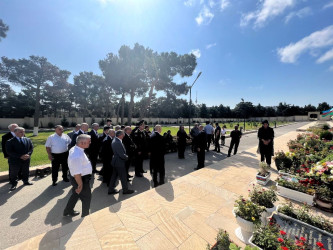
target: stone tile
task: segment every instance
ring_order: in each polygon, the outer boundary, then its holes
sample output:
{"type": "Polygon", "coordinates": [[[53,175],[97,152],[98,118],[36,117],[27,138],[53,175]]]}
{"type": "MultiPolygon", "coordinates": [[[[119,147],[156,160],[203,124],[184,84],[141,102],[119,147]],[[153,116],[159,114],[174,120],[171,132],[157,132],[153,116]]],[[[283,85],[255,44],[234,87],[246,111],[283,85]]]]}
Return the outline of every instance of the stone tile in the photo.
{"type": "Polygon", "coordinates": [[[76,231],[83,231],[88,227],[92,226],[92,223],[89,215],[85,217],[67,224],[59,228],[59,237],[62,237],[68,234],[71,234],[75,232],[76,231]]]}
{"type": "Polygon", "coordinates": [[[199,213],[205,217],[207,217],[214,213],[219,209],[220,205],[218,205],[211,203],[211,202],[200,199],[199,199],[192,202],[191,201],[190,207],[194,209],[195,211],[199,213]]]}
{"type": "Polygon", "coordinates": [[[195,233],[194,233],[177,249],[182,250],[190,250],[188,249],[195,250],[199,250],[206,249],[208,243],[203,239],[195,233]]]}
{"type": "Polygon", "coordinates": [[[187,218],[192,215],[195,211],[194,209],[190,207],[187,207],[185,208],[175,215],[178,219],[183,220],[187,218]]]}
{"type": "Polygon", "coordinates": [[[156,229],[154,230],[143,237],[136,242],[136,243],[140,249],[143,249],[147,250],[152,249],[150,250],[163,249],[176,249],[176,247],[163,235],[159,229],[156,229]]]}
{"type": "Polygon", "coordinates": [[[161,211],[157,213],[157,218],[155,218],[155,219],[159,225],[158,224],[158,229],[177,247],[181,244],[193,233],[188,227],[184,225],[184,223],[174,216],[173,216],[169,213],[167,211],[161,210],[161,211]]]}
{"type": "Polygon", "coordinates": [[[163,208],[160,210],[155,214],[149,217],[150,220],[157,226],[161,225],[163,220],[166,220],[172,217],[174,215],[170,213],[168,209],[163,208]]]}
{"type": "Polygon", "coordinates": [[[101,244],[102,249],[125,249],[123,250],[132,249],[139,249],[139,248],[135,242],[130,232],[128,232],[126,228],[123,226],[121,226],[110,232],[104,235],[103,237],[99,238],[100,246],[101,244]]]}
{"type": "Polygon", "coordinates": [[[42,249],[59,249],[60,245],[59,234],[58,229],[56,229],[49,232],[45,233],[42,234],[27,240],[23,242],[9,248],[7,249],[14,250],[18,250],[25,249],[23,250],[42,249]]]}
{"type": "Polygon", "coordinates": [[[122,209],[118,212],[117,213],[120,219],[123,223],[127,230],[132,234],[133,238],[135,241],[156,228],[156,227],[139,208],[135,205],[133,205],[133,206],[122,209]]]}
{"type": "Polygon", "coordinates": [[[118,212],[121,209],[123,209],[131,206],[135,204],[134,203],[132,199],[128,199],[123,201],[122,201],[115,204],[111,206],[111,208],[114,212],[118,212]]]}
{"type": "Polygon", "coordinates": [[[173,215],[175,215],[181,211],[189,205],[186,205],[186,204],[179,202],[175,202],[175,201],[173,202],[163,202],[162,201],[161,206],[166,209],[173,215]]]}
{"type": "Polygon", "coordinates": [[[196,233],[202,238],[206,241],[212,245],[216,242],[215,238],[216,238],[217,233],[216,229],[214,229],[208,225],[206,224],[205,217],[204,217],[200,214],[196,212],[194,212],[191,216],[187,217],[183,222],[196,233]]]}
{"type": "Polygon", "coordinates": [[[204,181],[205,180],[195,177],[197,176],[190,175],[186,175],[182,177],[183,179],[183,181],[190,183],[194,185],[198,185],[204,181]]]}
{"type": "Polygon", "coordinates": [[[90,216],[92,223],[98,238],[100,238],[105,235],[117,228],[118,228],[124,225],[123,224],[116,213],[112,213],[109,208],[105,208],[91,215],[90,216]]]}

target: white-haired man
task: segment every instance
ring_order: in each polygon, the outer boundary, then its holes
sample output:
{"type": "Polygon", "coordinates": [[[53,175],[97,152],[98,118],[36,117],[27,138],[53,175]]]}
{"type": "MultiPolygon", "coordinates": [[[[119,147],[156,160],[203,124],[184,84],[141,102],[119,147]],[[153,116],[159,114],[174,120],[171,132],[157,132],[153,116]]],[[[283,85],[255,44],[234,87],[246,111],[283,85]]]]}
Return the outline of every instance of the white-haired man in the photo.
{"type": "Polygon", "coordinates": [[[79,198],[82,203],[82,212],[81,217],[89,215],[89,212],[91,200],[91,190],[89,181],[91,177],[92,171],[92,167],[90,162],[88,158],[84,152],[84,150],[88,148],[90,144],[90,135],[82,134],[77,137],[76,146],[70,149],[69,154],[68,160],[68,164],[71,176],[72,194],[63,213],[64,216],[75,216],[79,214],[79,212],[73,210],[79,198]]]}

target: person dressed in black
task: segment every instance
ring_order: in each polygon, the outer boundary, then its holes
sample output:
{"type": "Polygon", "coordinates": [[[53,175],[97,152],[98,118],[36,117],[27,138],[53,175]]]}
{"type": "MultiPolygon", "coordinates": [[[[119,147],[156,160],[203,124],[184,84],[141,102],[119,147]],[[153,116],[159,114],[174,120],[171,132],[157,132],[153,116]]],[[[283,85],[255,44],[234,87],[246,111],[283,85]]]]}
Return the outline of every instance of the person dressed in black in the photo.
{"type": "Polygon", "coordinates": [[[190,134],[192,139],[192,143],[191,147],[192,153],[196,152],[195,146],[196,144],[196,138],[200,131],[199,132],[199,127],[198,123],[195,123],[194,127],[191,129],[190,134]]]}
{"type": "Polygon", "coordinates": [[[165,174],[165,161],[164,157],[165,153],[165,143],[164,138],[161,134],[162,129],[160,125],[156,125],[155,128],[154,133],[151,134],[150,145],[150,153],[151,151],[150,160],[150,164],[153,170],[153,177],[154,187],[164,184],[165,174]],[[157,176],[159,173],[159,181],[157,180],[157,176]]]}
{"type": "MultiPolygon", "coordinates": [[[[106,125],[103,128],[103,134],[99,136],[100,149],[99,152],[99,158],[102,159],[102,163],[103,162],[102,149],[104,139],[107,137],[110,129],[110,127],[106,125]]],[[[104,172],[104,163],[103,165],[100,171],[99,170],[99,175],[103,176],[104,172]]]]}
{"type": "Polygon", "coordinates": [[[14,130],[15,135],[16,136],[6,142],[6,151],[8,155],[8,162],[11,170],[10,173],[10,180],[11,186],[10,190],[12,191],[16,189],[19,170],[22,174],[22,178],[24,185],[33,185],[33,183],[29,182],[28,177],[29,179],[29,172],[30,162],[31,156],[33,152],[33,146],[31,140],[28,138],[24,137],[25,129],[21,127],[16,127],[14,130]]]}
{"type": "Polygon", "coordinates": [[[149,158],[150,138],[151,133],[150,129],[148,125],[145,125],[144,133],[146,137],[146,144],[144,150],[144,159],[148,159],[149,158]]]}
{"type": "Polygon", "coordinates": [[[221,133],[221,128],[218,123],[216,123],[216,127],[214,132],[215,138],[215,147],[214,151],[220,152],[220,146],[219,142],[221,133]]]}
{"type": "Polygon", "coordinates": [[[132,130],[132,131],[131,135],[136,146],[135,155],[135,176],[138,177],[143,177],[143,173],[147,173],[147,171],[143,170],[144,151],[146,146],[146,137],[144,132],[145,124],[143,119],[142,121],[138,122],[136,128],[132,130]]]}
{"type": "Polygon", "coordinates": [[[82,123],[81,126],[80,130],[78,132],[74,133],[71,139],[72,139],[70,146],[70,148],[74,147],[76,144],[76,139],[79,135],[84,134],[88,134],[89,125],[86,123],[82,123]]]}
{"type": "Polygon", "coordinates": [[[205,152],[207,145],[207,136],[204,130],[204,126],[200,125],[199,128],[199,133],[196,138],[196,144],[197,158],[198,164],[197,168],[194,168],[195,171],[204,167],[205,157],[205,152]]]}
{"type": "MultiPolygon", "coordinates": [[[[17,126],[18,128],[18,125],[16,124],[10,124],[8,127],[8,128],[10,131],[2,136],[2,150],[5,159],[8,159],[9,156],[6,150],[6,142],[12,138],[16,136],[15,135],[14,131],[17,126]]],[[[19,172],[18,175],[18,179],[21,179],[21,172],[19,172]]],[[[9,176],[11,169],[9,165],[9,167],[9,176]]]]}
{"type": "Polygon", "coordinates": [[[269,127],[269,123],[266,119],[262,122],[262,126],[258,131],[259,145],[259,149],[261,156],[261,162],[265,161],[266,158],[266,162],[270,167],[271,163],[271,158],[273,154],[274,156],[274,132],[273,128],[269,127]]]}
{"type": "Polygon", "coordinates": [[[181,125],[179,128],[179,132],[178,130],[177,135],[178,153],[178,158],[181,159],[185,159],[184,153],[186,148],[186,140],[191,138],[187,135],[187,134],[185,130],[184,131],[184,126],[181,125]]]}
{"type": "Polygon", "coordinates": [[[103,165],[103,169],[102,173],[103,179],[103,183],[107,183],[108,186],[112,175],[112,171],[113,169],[111,163],[113,155],[112,146],[112,142],[115,137],[115,131],[111,129],[109,131],[108,129],[108,134],[104,139],[102,143],[102,149],[101,153],[103,165]]]}
{"type": "Polygon", "coordinates": [[[125,164],[126,166],[127,179],[134,177],[131,175],[129,175],[129,168],[132,161],[134,157],[135,149],[136,147],[130,135],[131,135],[132,130],[130,126],[126,126],[124,130],[125,134],[125,135],[123,139],[123,143],[125,147],[127,155],[128,155],[128,159],[125,164]]]}
{"type": "Polygon", "coordinates": [[[70,137],[71,140],[72,138],[75,133],[78,133],[79,129],[80,131],[81,125],[82,124],[76,124],[76,125],[73,131],[66,134],[70,137]]]}
{"type": "Polygon", "coordinates": [[[106,126],[110,127],[110,129],[113,129],[112,120],[111,118],[107,118],[106,121],[107,122],[106,126]]]}
{"type": "Polygon", "coordinates": [[[98,123],[94,123],[93,122],[91,131],[87,134],[91,136],[91,143],[88,149],[87,150],[88,156],[89,154],[89,159],[91,163],[93,171],[91,172],[94,173],[98,173],[97,169],[96,168],[98,156],[100,148],[100,143],[99,136],[98,132],[97,132],[99,128],[99,124],[98,123]]]}
{"type": "Polygon", "coordinates": [[[163,134],[163,135],[165,139],[166,147],[166,151],[175,152],[177,151],[177,146],[173,139],[173,135],[172,137],[171,132],[169,129],[167,132],[163,134]]]}
{"type": "Polygon", "coordinates": [[[230,134],[231,139],[230,146],[228,152],[228,157],[230,157],[233,147],[235,147],[234,150],[234,155],[236,155],[242,133],[239,130],[237,125],[233,128],[235,128],[230,134]]]}
{"type": "Polygon", "coordinates": [[[130,194],[134,193],[134,190],[132,190],[128,189],[128,186],[126,168],[125,163],[128,159],[124,145],[122,144],[122,140],[124,136],[124,132],[121,130],[117,131],[116,132],[116,136],[112,143],[112,149],[114,153],[112,160],[113,171],[111,180],[109,185],[108,194],[115,194],[119,192],[119,191],[115,189],[115,184],[118,177],[119,177],[122,185],[123,193],[124,194],[130,194]]]}

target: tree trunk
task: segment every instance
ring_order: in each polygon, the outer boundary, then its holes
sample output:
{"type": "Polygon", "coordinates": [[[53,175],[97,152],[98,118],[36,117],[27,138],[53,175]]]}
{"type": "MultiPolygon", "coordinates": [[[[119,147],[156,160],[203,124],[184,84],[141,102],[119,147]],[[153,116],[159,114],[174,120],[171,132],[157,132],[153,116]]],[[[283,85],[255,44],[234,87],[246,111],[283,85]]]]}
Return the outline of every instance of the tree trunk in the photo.
{"type": "Polygon", "coordinates": [[[141,116],[139,120],[143,118],[144,118],[144,117],[147,113],[148,107],[150,110],[150,105],[154,89],[157,82],[157,80],[156,80],[152,82],[151,87],[149,93],[148,99],[146,104],[143,109],[142,114],[140,111],[141,116]]]}
{"type": "Polygon", "coordinates": [[[39,122],[40,108],[40,91],[41,83],[37,84],[36,93],[35,111],[34,116],[34,126],[33,135],[36,136],[38,135],[39,122]]]}
{"type": "Polygon", "coordinates": [[[134,98],[135,94],[134,89],[131,89],[130,96],[130,100],[128,114],[128,124],[130,127],[132,120],[133,112],[134,102],[134,98]]]}
{"type": "Polygon", "coordinates": [[[121,114],[121,124],[124,124],[124,110],[125,106],[124,108],[125,104],[125,93],[123,93],[122,96],[121,101],[122,105],[121,114]]]}
{"type": "Polygon", "coordinates": [[[116,123],[119,124],[119,119],[120,105],[120,99],[117,107],[117,114],[116,123]]]}

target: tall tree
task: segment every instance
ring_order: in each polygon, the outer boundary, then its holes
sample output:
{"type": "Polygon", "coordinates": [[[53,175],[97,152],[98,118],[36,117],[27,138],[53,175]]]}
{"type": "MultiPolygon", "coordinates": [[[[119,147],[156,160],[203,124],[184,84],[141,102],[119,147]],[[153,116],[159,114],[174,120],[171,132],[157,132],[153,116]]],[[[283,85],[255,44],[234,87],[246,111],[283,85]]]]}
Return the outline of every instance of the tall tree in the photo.
{"type": "Polygon", "coordinates": [[[9,82],[22,86],[22,88],[31,93],[35,101],[34,124],[34,135],[38,135],[39,120],[40,114],[41,99],[40,95],[47,84],[53,84],[56,78],[61,71],[58,67],[52,64],[44,57],[34,56],[30,56],[29,59],[9,59],[6,57],[2,57],[2,63],[4,68],[5,76],[9,82]]]}
{"type": "Polygon", "coordinates": [[[6,36],[6,34],[9,29],[8,25],[5,24],[1,18],[0,21],[0,40],[1,42],[1,38],[5,38],[6,36]]]}
{"type": "Polygon", "coordinates": [[[179,85],[173,82],[173,78],[177,75],[181,77],[188,77],[192,75],[195,68],[197,64],[196,62],[196,58],[193,54],[189,54],[179,55],[174,52],[167,52],[157,53],[150,49],[146,49],[146,56],[145,65],[147,80],[149,87],[147,106],[142,110],[141,117],[145,116],[146,112],[150,109],[151,100],[154,93],[154,91],[168,91],[172,92],[177,95],[184,94],[188,93],[188,88],[185,82],[179,85]]]}
{"type": "Polygon", "coordinates": [[[321,102],[323,103],[319,103],[317,109],[317,111],[321,111],[319,112],[325,111],[330,109],[332,107],[326,102],[321,102]]]}

